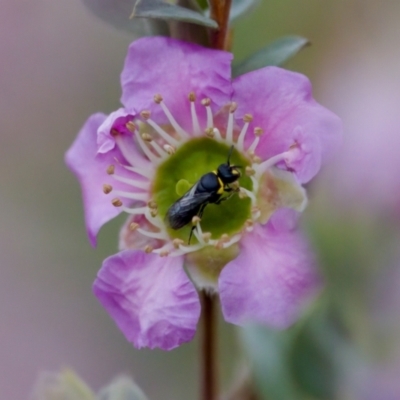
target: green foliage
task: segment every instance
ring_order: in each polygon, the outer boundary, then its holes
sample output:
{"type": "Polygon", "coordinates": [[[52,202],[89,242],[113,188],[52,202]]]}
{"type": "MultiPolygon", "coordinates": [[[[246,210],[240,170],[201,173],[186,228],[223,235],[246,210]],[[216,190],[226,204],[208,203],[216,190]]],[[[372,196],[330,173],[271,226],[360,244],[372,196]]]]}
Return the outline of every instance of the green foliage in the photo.
{"type": "Polygon", "coordinates": [[[258,51],[240,63],[233,66],[232,73],[234,77],[268,66],[281,66],[291,58],[296,55],[299,51],[309,44],[308,40],[299,36],[287,36],[277,40],[258,51]]]}
{"type": "Polygon", "coordinates": [[[229,18],[231,23],[235,23],[236,21],[250,13],[253,10],[260,4],[260,0],[232,0],[232,3],[230,13],[230,18],[229,18]]]}
{"type": "Polygon", "coordinates": [[[218,26],[216,22],[200,13],[187,8],[176,5],[160,0],[137,0],[132,13],[131,17],[140,17],[165,20],[165,21],[170,20],[179,21],[196,24],[212,28],[217,28],[218,26]]]}

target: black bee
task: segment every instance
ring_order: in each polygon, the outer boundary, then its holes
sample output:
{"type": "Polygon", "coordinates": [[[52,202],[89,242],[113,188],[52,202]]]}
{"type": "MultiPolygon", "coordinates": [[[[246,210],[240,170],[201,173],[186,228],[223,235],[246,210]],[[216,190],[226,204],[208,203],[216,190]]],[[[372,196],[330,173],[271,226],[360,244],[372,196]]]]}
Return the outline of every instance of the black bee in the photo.
{"type": "MultiPolygon", "coordinates": [[[[232,194],[227,196],[222,196],[224,192],[231,192],[238,191],[227,185],[234,183],[240,178],[241,174],[239,170],[240,166],[230,165],[230,159],[234,146],[231,146],[226,163],[220,165],[217,170],[204,174],[184,195],[171,205],[167,212],[166,217],[170,227],[176,231],[191,222],[193,217],[197,216],[201,218],[205,208],[209,203],[218,204],[231,197],[232,194]]],[[[194,229],[194,226],[190,233],[188,243],[190,244],[191,237],[194,229]]]]}

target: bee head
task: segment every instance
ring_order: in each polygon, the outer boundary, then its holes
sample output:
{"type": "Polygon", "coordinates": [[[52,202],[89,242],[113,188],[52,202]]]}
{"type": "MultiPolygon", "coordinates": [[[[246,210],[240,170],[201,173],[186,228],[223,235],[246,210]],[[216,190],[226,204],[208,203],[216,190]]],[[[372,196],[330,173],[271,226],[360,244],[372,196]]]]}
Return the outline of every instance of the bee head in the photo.
{"type": "Polygon", "coordinates": [[[222,180],[224,184],[227,184],[232,183],[239,179],[241,175],[241,173],[239,170],[241,167],[224,163],[219,166],[217,172],[218,177],[222,180]]]}

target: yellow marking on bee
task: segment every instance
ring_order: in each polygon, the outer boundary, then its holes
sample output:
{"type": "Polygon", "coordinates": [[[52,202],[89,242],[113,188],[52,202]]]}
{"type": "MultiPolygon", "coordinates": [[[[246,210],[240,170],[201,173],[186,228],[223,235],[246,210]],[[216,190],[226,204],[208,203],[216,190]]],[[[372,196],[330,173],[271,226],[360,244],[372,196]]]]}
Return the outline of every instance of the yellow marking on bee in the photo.
{"type": "Polygon", "coordinates": [[[238,170],[233,169],[232,172],[233,175],[239,175],[240,174],[238,170]]]}
{"type": "Polygon", "coordinates": [[[217,194],[223,194],[224,192],[224,185],[221,179],[218,176],[217,180],[218,178],[218,182],[220,186],[220,187],[217,192],[217,194]]]}

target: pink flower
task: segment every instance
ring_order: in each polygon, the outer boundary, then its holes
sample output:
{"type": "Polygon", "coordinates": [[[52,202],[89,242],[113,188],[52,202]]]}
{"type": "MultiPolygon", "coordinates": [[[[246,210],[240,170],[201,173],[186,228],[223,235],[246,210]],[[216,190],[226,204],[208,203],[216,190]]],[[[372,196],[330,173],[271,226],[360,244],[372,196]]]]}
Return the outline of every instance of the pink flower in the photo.
{"type": "Polygon", "coordinates": [[[81,182],[85,209],[86,226],[91,243],[95,246],[97,233],[103,224],[121,212],[130,214],[120,234],[120,252],[105,260],[94,284],[94,292],[128,339],[137,347],[171,349],[193,338],[200,313],[198,290],[218,291],[225,320],[235,324],[257,321],[282,329],[293,323],[309,298],[314,294],[320,284],[313,257],[295,226],[298,215],[307,205],[306,193],[302,186],[316,175],[322,164],[339,145],[341,137],[341,124],[338,118],[313,100],[309,80],[300,74],[273,67],[264,68],[230,80],[231,54],[171,39],[158,37],[138,39],[130,46],[121,77],[123,108],[109,115],[95,114],[88,119],[66,156],[66,162],[81,182]],[[196,221],[191,244],[187,241],[192,226],[173,231],[164,221],[168,208],[206,173],[226,162],[231,145],[235,148],[231,158],[232,163],[243,166],[237,193],[219,205],[208,204],[200,221],[196,221]]]}

